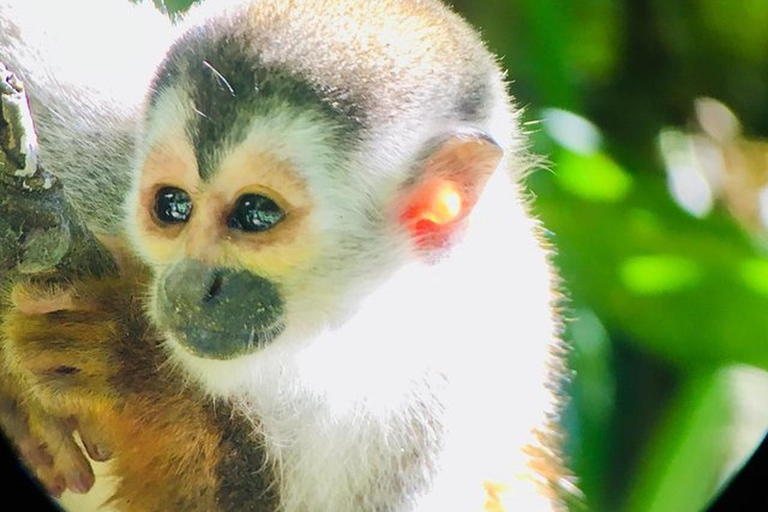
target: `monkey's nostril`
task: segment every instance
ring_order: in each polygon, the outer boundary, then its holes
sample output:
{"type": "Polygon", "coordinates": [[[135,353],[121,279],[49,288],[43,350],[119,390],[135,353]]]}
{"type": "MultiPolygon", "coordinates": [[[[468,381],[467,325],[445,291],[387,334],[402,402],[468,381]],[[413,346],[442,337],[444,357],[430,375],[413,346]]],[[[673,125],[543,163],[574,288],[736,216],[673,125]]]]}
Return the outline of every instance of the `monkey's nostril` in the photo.
{"type": "Polygon", "coordinates": [[[216,298],[216,296],[220,293],[223,283],[223,278],[221,272],[216,271],[214,278],[203,299],[203,302],[209,302],[216,298]]]}

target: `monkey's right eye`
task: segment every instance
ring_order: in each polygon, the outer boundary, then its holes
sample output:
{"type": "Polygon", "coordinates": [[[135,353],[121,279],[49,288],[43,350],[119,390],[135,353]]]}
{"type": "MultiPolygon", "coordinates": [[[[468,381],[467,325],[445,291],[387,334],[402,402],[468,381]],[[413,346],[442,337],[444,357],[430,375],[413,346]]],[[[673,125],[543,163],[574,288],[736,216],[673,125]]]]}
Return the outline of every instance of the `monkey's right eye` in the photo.
{"type": "Polygon", "coordinates": [[[160,222],[170,224],[183,223],[187,221],[191,215],[192,211],[192,202],[190,197],[187,192],[179,188],[173,187],[163,187],[156,193],[155,200],[155,215],[160,222]]]}

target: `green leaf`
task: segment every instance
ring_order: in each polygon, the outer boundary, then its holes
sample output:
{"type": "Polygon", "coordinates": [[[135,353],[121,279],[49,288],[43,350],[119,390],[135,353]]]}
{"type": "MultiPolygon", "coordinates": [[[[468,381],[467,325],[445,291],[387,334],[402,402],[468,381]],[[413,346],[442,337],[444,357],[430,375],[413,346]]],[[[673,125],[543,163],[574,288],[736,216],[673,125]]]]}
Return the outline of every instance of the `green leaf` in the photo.
{"type": "Polygon", "coordinates": [[[699,265],[693,259],[667,254],[665,255],[634,256],[626,260],[621,264],[620,271],[621,279],[625,287],[632,293],[639,295],[655,295],[674,292],[694,286],[701,281],[702,271],[699,265]]]}
{"type": "Polygon", "coordinates": [[[642,461],[626,508],[627,512],[674,512],[703,510],[716,492],[723,468],[723,462],[728,449],[726,432],[731,420],[731,410],[729,406],[729,383],[726,370],[707,370],[690,376],[669,409],[669,413],[658,429],[642,461]]]}
{"type": "Polygon", "coordinates": [[[600,151],[589,155],[584,155],[569,151],[563,150],[558,162],[556,170],[557,181],[562,188],[572,194],[586,200],[600,202],[617,203],[623,201],[631,189],[633,182],[632,177],[609,157],[600,151]]]}
{"type": "Polygon", "coordinates": [[[768,296],[768,259],[751,259],[742,263],[739,270],[741,277],[748,288],[759,294],[768,296]]]}

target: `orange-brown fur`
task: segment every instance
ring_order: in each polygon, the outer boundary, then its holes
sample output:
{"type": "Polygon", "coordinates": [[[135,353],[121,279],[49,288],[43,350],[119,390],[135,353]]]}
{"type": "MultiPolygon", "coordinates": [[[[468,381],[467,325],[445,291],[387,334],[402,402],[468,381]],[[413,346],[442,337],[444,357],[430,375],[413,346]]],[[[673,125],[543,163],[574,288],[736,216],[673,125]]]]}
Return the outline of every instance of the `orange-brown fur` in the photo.
{"type": "MultiPolygon", "coordinates": [[[[129,265],[119,277],[102,280],[84,280],[68,287],[32,282],[19,283],[14,287],[11,303],[3,319],[2,330],[5,370],[0,395],[11,400],[27,414],[31,433],[43,427],[40,438],[50,437],[51,421],[74,417],[86,429],[97,432],[114,455],[114,469],[121,479],[114,500],[120,510],[140,511],[216,511],[217,466],[222,433],[215,423],[212,410],[197,391],[186,386],[175,370],[167,365],[157,336],[146,324],[141,299],[146,274],[139,266],[129,265]],[[56,371],[64,367],[78,370],[64,372],[56,371]]],[[[48,446],[54,459],[59,455],[55,446],[48,446]]],[[[48,471],[46,465],[32,463],[37,470],[48,471]]]]}

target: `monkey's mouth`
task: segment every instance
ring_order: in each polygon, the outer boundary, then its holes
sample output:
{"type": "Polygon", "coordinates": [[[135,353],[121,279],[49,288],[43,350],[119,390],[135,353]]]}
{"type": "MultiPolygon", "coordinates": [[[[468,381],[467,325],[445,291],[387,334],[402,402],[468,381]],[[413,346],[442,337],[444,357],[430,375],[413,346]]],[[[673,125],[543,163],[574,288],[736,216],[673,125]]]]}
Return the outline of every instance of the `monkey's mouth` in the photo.
{"type": "Polygon", "coordinates": [[[197,357],[219,360],[226,360],[249,354],[271,342],[285,330],[283,299],[276,284],[265,278],[247,271],[213,266],[197,260],[179,260],[156,278],[155,318],[160,328],[169,332],[178,345],[197,357]]]}
{"type": "Polygon", "coordinates": [[[226,360],[253,353],[273,341],[284,332],[285,326],[282,322],[267,326],[254,326],[242,329],[210,330],[197,327],[166,327],[172,338],[178,342],[185,350],[198,357],[209,359],[226,360]]]}

